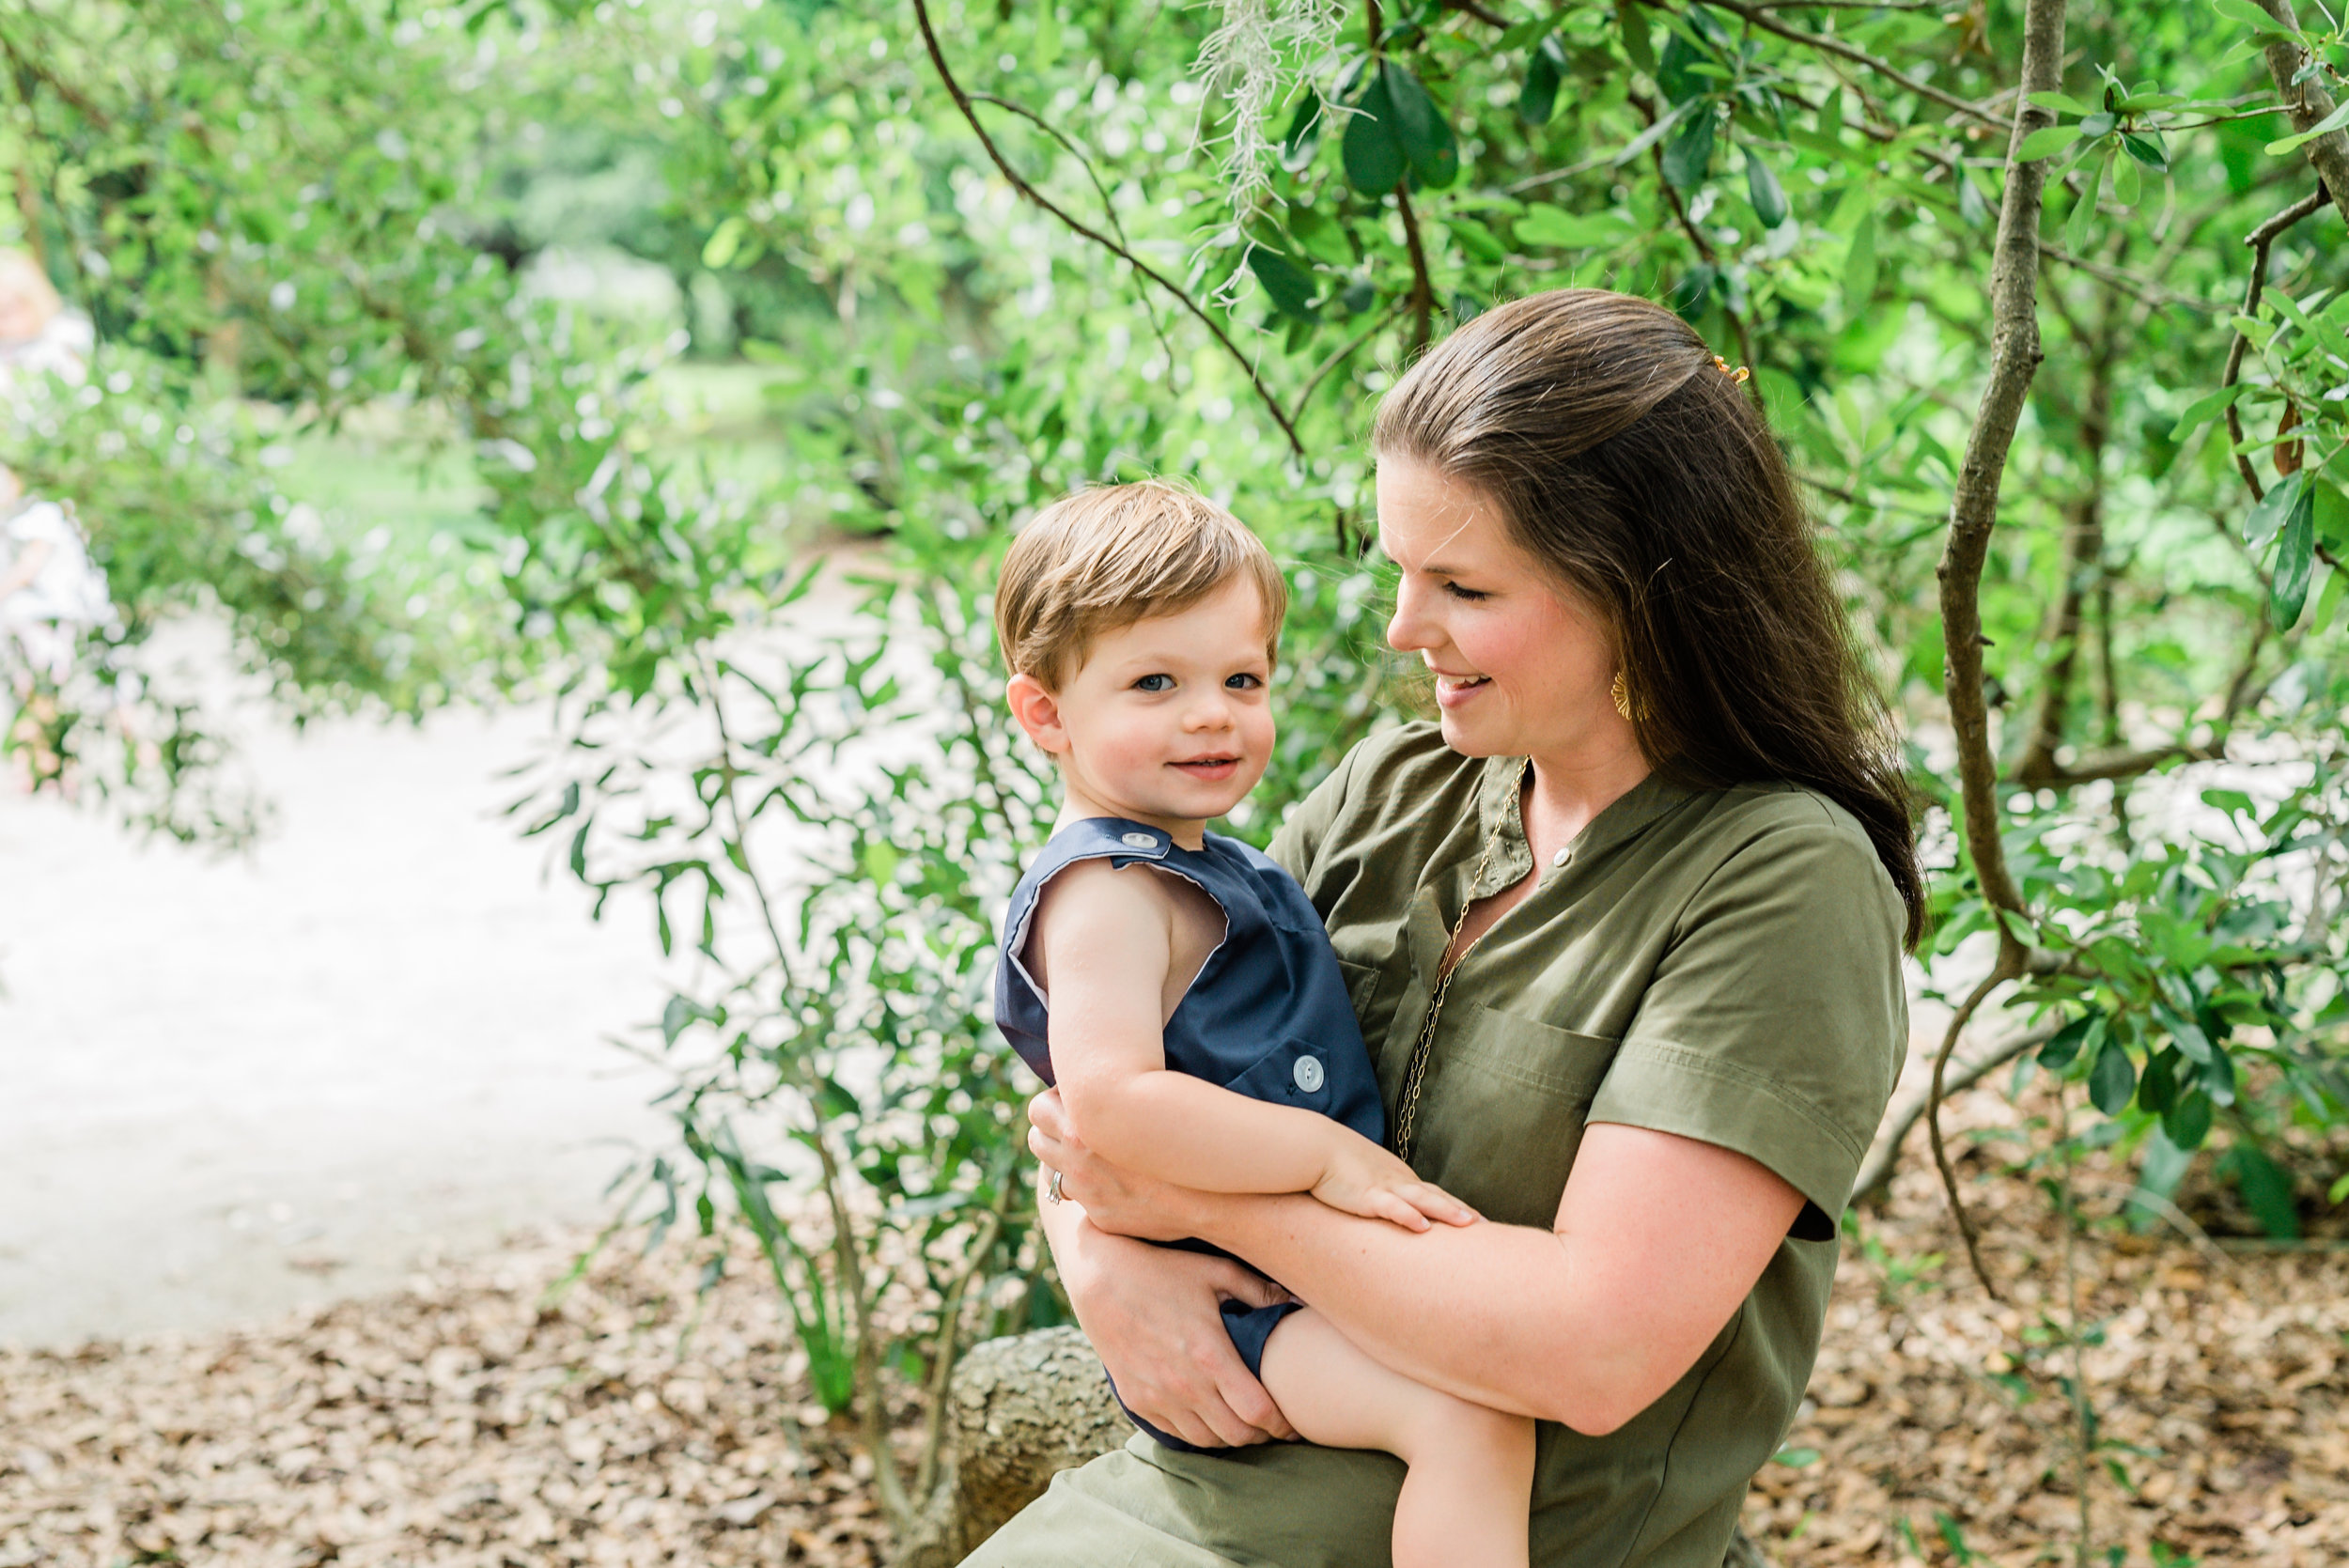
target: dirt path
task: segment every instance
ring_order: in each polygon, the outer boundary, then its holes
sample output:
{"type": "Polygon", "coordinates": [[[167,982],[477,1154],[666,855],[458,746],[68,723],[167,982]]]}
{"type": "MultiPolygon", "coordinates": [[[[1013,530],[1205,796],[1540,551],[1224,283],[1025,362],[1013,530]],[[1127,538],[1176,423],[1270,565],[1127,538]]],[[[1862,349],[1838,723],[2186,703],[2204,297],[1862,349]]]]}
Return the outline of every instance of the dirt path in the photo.
{"type": "Polygon", "coordinates": [[[245,750],[278,810],[277,827],[246,860],[136,842],[93,812],[0,795],[0,1344],[49,1345],[165,1327],[196,1329],[273,1316],[292,1307],[385,1289],[435,1255],[476,1253],[517,1226],[591,1219],[627,1140],[657,1135],[652,1079],[601,1039],[657,1010],[652,942],[626,912],[597,927],[567,877],[541,878],[544,846],[517,841],[494,774],[524,754],[536,715],[443,713],[420,730],[356,721],[317,723],[302,737],[278,722],[252,724],[245,750]]]}

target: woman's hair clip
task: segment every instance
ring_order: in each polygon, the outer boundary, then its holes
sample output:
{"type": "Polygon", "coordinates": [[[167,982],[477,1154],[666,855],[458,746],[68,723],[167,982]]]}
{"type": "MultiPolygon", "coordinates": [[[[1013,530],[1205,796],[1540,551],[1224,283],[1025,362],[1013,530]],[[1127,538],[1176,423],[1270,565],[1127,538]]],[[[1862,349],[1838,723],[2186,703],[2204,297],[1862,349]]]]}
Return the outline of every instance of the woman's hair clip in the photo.
{"type": "Polygon", "coordinates": [[[1723,357],[1716,355],[1713,362],[1720,372],[1731,377],[1734,382],[1742,383],[1748,380],[1750,374],[1750,368],[1742,365],[1734,367],[1729,365],[1723,357]]]}

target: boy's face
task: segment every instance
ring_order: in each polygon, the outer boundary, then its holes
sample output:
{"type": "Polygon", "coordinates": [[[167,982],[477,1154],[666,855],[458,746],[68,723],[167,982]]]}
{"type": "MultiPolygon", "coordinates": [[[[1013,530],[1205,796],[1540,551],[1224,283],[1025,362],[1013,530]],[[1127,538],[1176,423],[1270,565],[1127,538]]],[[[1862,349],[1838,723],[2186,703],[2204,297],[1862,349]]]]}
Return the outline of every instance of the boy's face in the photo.
{"type": "Polygon", "coordinates": [[[1268,706],[1266,608],[1253,582],[1237,578],[1187,610],[1137,622],[1096,639],[1081,665],[1055,693],[1029,675],[1014,676],[1009,695],[1015,713],[1033,739],[1060,758],[1072,806],[1085,813],[1128,817],[1168,830],[1221,816],[1248,794],[1268,765],[1275,731],[1268,706]]]}

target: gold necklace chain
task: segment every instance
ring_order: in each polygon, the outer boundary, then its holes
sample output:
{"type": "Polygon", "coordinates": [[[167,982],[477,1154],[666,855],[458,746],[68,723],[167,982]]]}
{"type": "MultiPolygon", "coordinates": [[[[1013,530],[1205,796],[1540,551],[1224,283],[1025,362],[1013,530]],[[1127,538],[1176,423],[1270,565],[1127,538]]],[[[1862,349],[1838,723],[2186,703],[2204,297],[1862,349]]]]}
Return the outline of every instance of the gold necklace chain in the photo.
{"type": "Polygon", "coordinates": [[[1486,840],[1439,960],[1439,970],[1422,1026],[1407,1063],[1401,1093],[1393,1151],[1408,1163],[1412,1151],[1419,1100],[1439,1022],[1451,982],[1485,932],[1457,953],[1454,952],[1491,862],[1493,853],[1508,823],[1519,815],[1524,765],[1520,763],[1503,809],[1486,840]]]}

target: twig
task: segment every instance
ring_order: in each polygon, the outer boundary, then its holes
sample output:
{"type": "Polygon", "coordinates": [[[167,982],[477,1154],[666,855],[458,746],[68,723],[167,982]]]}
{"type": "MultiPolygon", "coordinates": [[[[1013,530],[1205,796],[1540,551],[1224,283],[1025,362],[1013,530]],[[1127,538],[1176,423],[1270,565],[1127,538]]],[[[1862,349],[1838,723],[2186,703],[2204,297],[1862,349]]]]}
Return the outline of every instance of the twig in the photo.
{"type": "Polygon", "coordinates": [[[1434,295],[1429,267],[1413,208],[1407,190],[1398,182],[1394,194],[1405,235],[1408,257],[1412,268],[1413,281],[1408,303],[1414,315],[1413,351],[1423,349],[1431,339],[1434,295]]]}
{"type": "MultiPolygon", "coordinates": [[[[2306,133],[2334,112],[2336,102],[2309,66],[2319,63],[2297,39],[2268,36],[2263,50],[2273,81],[2288,110],[2295,132],[2306,133]]],[[[2304,145],[2305,156],[2345,219],[2349,219],[2349,132],[2334,130],[2304,145]]],[[[2290,0],[2255,0],[2279,24],[2296,33],[2300,27],[2290,0]]]]}
{"type": "Polygon", "coordinates": [[[1776,20],[1767,8],[1736,0],[1711,0],[1721,8],[1740,16],[1758,28],[1804,46],[1848,60],[1892,80],[1908,90],[1983,123],[1997,127],[2005,124],[1999,117],[1965,100],[1906,75],[1890,62],[1831,38],[1811,33],[1776,20]]]}
{"type": "MultiPolygon", "coordinates": [[[[2326,201],[2327,189],[2321,178],[2316,190],[2262,223],[2243,241],[2255,252],[2241,315],[2254,316],[2263,295],[2272,244],[2281,235],[2318,210],[2326,201]]],[[[2220,386],[2222,390],[2236,383],[2248,343],[2245,334],[2238,328],[2231,344],[2220,386]]],[[[2248,455],[2236,450],[2233,459],[2256,504],[2265,494],[2248,455]]],[[[2227,405],[2225,418],[2232,447],[2239,448],[2245,441],[2240,411],[2233,403],[2227,405]]]]}
{"type": "Polygon", "coordinates": [[[1474,0],[1440,0],[1446,8],[1470,16],[1490,26],[1505,29],[1511,24],[1508,19],[1474,0]]]}
{"type": "Polygon", "coordinates": [[[1394,318],[1405,306],[1405,302],[1397,302],[1379,314],[1371,323],[1331,353],[1309,377],[1296,396],[1296,405],[1301,412],[1313,394],[1323,380],[1394,318]]]}
{"type": "Polygon", "coordinates": [[[968,1286],[987,1259],[1002,1231],[1017,1179],[1012,1170],[1003,1171],[999,1181],[998,1197],[972,1237],[960,1268],[943,1296],[940,1311],[940,1328],[927,1398],[923,1442],[912,1495],[917,1503],[926,1501],[936,1483],[952,1375],[958,1356],[960,1309],[968,1286]]]}
{"type": "MultiPolygon", "coordinates": [[[[856,1368],[861,1435],[873,1462],[876,1488],[893,1525],[902,1529],[914,1515],[889,1438],[887,1405],[881,1386],[879,1350],[859,1237],[846,1202],[845,1179],[826,1128],[821,1082],[817,1082],[814,1064],[801,1055],[796,1061],[814,1122],[809,1141],[819,1159],[821,1188],[832,1219],[834,1254],[842,1290],[847,1294],[857,1333],[856,1368]]],[[[733,825],[736,860],[751,888],[786,989],[793,988],[789,944],[784,936],[766,884],[753,864],[746,818],[739,802],[734,744],[726,719],[722,690],[723,671],[704,660],[701,675],[721,744],[722,796],[733,825]]]]}
{"type": "MultiPolygon", "coordinates": [[[[1648,149],[1657,171],[1658,184],[1678,223],[1690,241],[1699,256],[1708,267],[1718,266],[1715,250],[1699,225],[1693,221],[1664,169],[1661,141],[1648,149]]],[[[1740,365],[1756,367],[1750,331],[1743,318],[1723,299],[1720,307],[1738,343],[1740,365]]],[[[1653,102],[1642,94],[1631,93],[1627,98],[1653,127],[1659,115],[1653,102]]],[[[1747,395],[1758,412],[1767,413],[1757,376],[1748,376],[1745,382],[1747,395]]],[[[1710,113],[1709,107],[1699,112],[1710,113]]]]}
{"type": "Polygon", "coordinates": [[[915,17],[933,68],[995,166],[1019,194],[1055,218],[1073,232],[1111,252],[1163,290],[1205,327],[1246,375],[1252,390],[1275,421],[1297,457],[1306,457],[1306,450],[1291,418],[1263,380],[1257,367],[1216,320],[1187,291],[1115,239],[1080,221],[1055,203],[1014,169],[1000,147],[979,121],[972,100],[954,75],[936,35],[926,0],[913,0],[915,17]]]}
{"type": "Polygon", "coordinates": [[[2061,1227],[2061,1265],[2066,1298],[2066,1326],[2072,1362],[2071,1401],[2075,1421],[2075,1481],[2079,1530],[2076,1545],[2076,1568],[2089,1568],[2092,1523],[2090,1483],[2093,1442],[2092,1418],[2086,1389],[2085,1345],[2081,1328],[2080,1295],[2076,1260],[2074,1171],[2077,1152],[2069,1133],[2069,1099],[2066,1086],[2060,1079],[2056,1085],[2059,1147],[2061,1156],[2058,1219],[2061,1227]]]}
{"type": "Polygon", "coordinates": [[[2206,312],[2219,308],[2208,301],[2171,290],[2116,267],[2078,256],[2051,241],[2043,239],[2038,241],[2039,255],[2107,283],[2142,303],[2151,306],[2174,305],[2206,312]]]}
{"type": "Polygon", "coordinates": [[[2009,939],[2001,925],[2001,953],[1991,972],[1969,993],[1953,1015],[1935,1060],[1925,1115],[1931,1148],[1951,1210],[1959,1229],[1974,1274],[1993,1299],[2004,1300],[1989,1275],[1980,1254],[1978,1234],[1958,1188],[1956,1176],[1948,1154],[1938,1116],[1947,1093],[1947,1071],[1950,1059],[1967,1023],[1991,992],[2021,972],[2019,964],[2010,965],[2009,939]]]}
{"type": "MultiPolygon", "coordinates": [[[[1925,1113],[1930,1096],[1929,1089],[1921,1089],[1896,1100],[1890,1107],[1853,1185],[1854,1201],[1885,1186],[1898,1166],[1900,1150],[1905,1139],[1925,1113]]],[[[1944,1094],[1963,1092],[2001,1066],[2051,1039],[2061,1026],[2051,1022],[2009,1034],[1993,1043],[1986,1050],[1969,1057],[1946,1075],[1944,1094]]]]}

